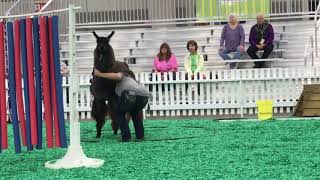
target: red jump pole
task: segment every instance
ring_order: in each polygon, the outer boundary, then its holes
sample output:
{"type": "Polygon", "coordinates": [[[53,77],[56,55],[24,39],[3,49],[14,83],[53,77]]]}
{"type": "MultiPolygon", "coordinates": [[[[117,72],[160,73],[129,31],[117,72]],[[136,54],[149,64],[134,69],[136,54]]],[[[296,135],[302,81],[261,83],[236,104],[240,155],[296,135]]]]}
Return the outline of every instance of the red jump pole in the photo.
{"type": "Polygon", "coordinates": [[[42,16],[41,18],[40,16],[40,43],[41,51],[40,49],[42,68],[42,83],[43,87],[44,103],[44,113],[46,124],[47,144],[48,148],[52,148],[53,146],[53,136],[52,121],[53,123],[52,117],[51,104],[52,106],[50,99],[50,89],[49,74],[48,53],[47,49],[48,51],[47,28],[46,17],[42,16]]]}
{"type": "Polygon", "coordinates": [[[8,144],[7,125],[7,113],[6,98],[5,79],[5,57],[4,42],[5,44],[4,37],[4,23],[2,22],[0,22],[0,110],[1,136],[1,140],[0,149],[6,149],[8,148],[8,144]]]}
{"type": "Polygon", "coordinates": [[[22,87],[22,83],[21,64],[21,57],[20,50],[21,52],[20,45],[20,21],[18,20],[17,19],[14,23],[14,47],[15,65],[15,69],[16,85],[17,103],[18,111],[18,115],[20,122],[21,130],[22,142],[25,147],[27,145],[26,140],[26,124],[24,108],[22,87]]]}
{"type": "Polygon", "coordinates": [[[37,145],[37,121],[36,116],[37,118],[36,111],[36,107],[35,90],[34,71],[34,57],[33,46],[33,42],[32,33],[33,35],[32,26],[33,26],[31,18],[27,18],[26,21],[26,33],[27,55],[27,59],[28,77],[29,93],[30,101],[29,99],[30,105],[30,112],[31,132],[31,139],[32,145],[37,145]]]}
{"type": "Polygon", "coordinates": [[[49,17],[48,20],[49,35],[49,39],[50,53],[50,73],[51,91],[51,98],[54,121],[54,127],[55,141],[55,145],[56,147],[60,147],[60,135],[58,115],[58,111],[57,106],[58,106],[57,102],[56,83],[55,73],[54,58],[53,41],[52,22],[52,17],[49,17]]]}

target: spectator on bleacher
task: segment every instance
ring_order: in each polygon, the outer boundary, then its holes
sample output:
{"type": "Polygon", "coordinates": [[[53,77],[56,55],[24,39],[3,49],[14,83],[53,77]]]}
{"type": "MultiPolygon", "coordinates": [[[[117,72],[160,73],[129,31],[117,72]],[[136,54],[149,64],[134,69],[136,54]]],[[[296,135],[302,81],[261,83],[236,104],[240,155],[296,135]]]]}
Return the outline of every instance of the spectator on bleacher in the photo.
{"type": "MultiPolygon", "coordinates": [[[[225,60],[236,59],[240,59],[241,56],[244,51],[244,45],[245,35],[243,27],[239,23],[236,16],[232,14],[229,17],[229,22],[224,27],[221,34],[219,53],[219,55],[225,60]],[[229,53],[234,52],[235,54],[233,58],[229,57],[229,53]]],[[[236,63],[229,63],[230,69],[232,69],[235,67],[236,63]]]]}
{"type": "MultiPolygon", "coordinates": [[[[257,18],[257,24],[256,24],[251,28],[250,32],[249,41],[251,46],[248,48],[247,52],[249,56],[253,59],[259,59],[259,58],[256,53],[257,51],[264,50],[263,54],[261,58],[262,59],[267,59],[271,53],[273,49],[274,45],[273,46],[274,35],[274,31],[272,25],[266,21],[265,22],[265,18],[263,14],[259,13],[256,18],[257,18]]],[[[259,61],[261,62],[255,62],[255,64],[254,68],[261,68],[265,67],[265,62],[263,61],[259,61]]]]}
{"type": "Polygon", "coordinates": [[[156,72],[164,73],[165,72],[176,72],[178,68],[177,65],[177,61],[175,55],[172,53],[170,48],[168,44],[166,43],[162,43],[160,47],[160,48],[159,52],[154,60],[154,66],[153,71],[156,72]]]}
{"type": "MultiPolygon", "coordinates": [[[[154,61],[153,69],[152,71],[157,73],[158,72],[162,74],[165,72],[173,72],[173,77],[175,80],[175,72],[177,72],[178,68],[177,60],[175,56],[171,51],[170,46],[166,43],[162,43],[160,47],[159,52],[155,58],[154,61]]],[[[163,80],[163,77],[162,78],[163,80]]]]}
{"type": "Polygon", "coordinates": [[[194,75],[202,75],[205,79],[204,70],[205,72],[204,63],[204,59],[203,55],[197,52],[198,46],[196,41],[192,40],[191,40],[187,42],[187,48],[190,53],[185,57],[184,62],[185,71],[188,73],[191,73],[191,78],[194,79],[194,75]]]}

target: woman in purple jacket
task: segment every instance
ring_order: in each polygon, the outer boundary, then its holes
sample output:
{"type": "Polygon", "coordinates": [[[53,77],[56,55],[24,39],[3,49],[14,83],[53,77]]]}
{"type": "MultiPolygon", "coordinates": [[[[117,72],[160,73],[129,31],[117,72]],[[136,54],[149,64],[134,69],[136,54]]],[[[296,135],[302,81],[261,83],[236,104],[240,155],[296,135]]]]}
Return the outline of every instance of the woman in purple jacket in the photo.
{"type": "MultiPolygon", "coordinates": [[[[253,59],[259,59],[259,58],[256,53],[257,51],[264,50],[263,54],[261,58],[262,59],[267,59],[271,53],[273,49],[274,45],[273,46],[274,35],[274,31],[272,25],[266,22],[263,13],[262,15],[261,13],[257,15],[257,24],[254,25],[251,29],[249,38],[250,46],[247,51],[248,55],[253,59]]],[[[265,61],[258,61],[260,62],[255,62],[255,64],[254,68],[261,68],[265,67],[264,65],[265,61]]]]}
{"type": "MultiPolygon", "coordinates": [[[[230,15],[229,18],[229,23],[225,25],[222,31],[221,36],[220,42],[219,55],[225,60],[230,60],[231,58],[229,55],[230,52],[235,52],[235,57],[234,55],[233,59],[240,59],[241,56],[244,51],[244,45],[245,35],[243,27],[238,23],[237,18],[235,15],[230,15]]],[[[230,63],[230,69],[232,69],[235,67],[236,63],[230,63]]]]}

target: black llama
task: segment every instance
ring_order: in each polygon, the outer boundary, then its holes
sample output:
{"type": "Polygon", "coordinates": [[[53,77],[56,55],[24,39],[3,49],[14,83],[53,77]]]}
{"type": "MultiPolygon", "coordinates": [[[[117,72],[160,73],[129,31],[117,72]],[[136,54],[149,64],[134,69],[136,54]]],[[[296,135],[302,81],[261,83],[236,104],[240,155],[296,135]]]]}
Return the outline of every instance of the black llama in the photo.
{"type": "MultiPolygon", "coordinates": [[[[115,89],[116,81],[111,80],[104,78],[93,76],[90,87],[91,94],[95,97],[92,104],[92,116],[96,121],[96,130],[97,132],[96,137],[99,138],[101,137],[101,132],[102,128],[105,123],[105,117],[108,113],[112,121],[112,129],[116,135],[119,128],[116,118],[116,113],[118,102],[118,98],[115,93],[115,89]],[[107,99],[108,104],[104,103],[107,99]]],[[[93,30],[93,33],[96,38],[97,42],[97,46],[94,51],[94,68],[104,73],[109,72],[115,72],[113,73],[121,72],[133,78],[135,78],[134,74],[129,68],[127,64],[123,62],[116,61],[113,49],[109,43],[110,40],[114,33],[114,31],[107,37],[99,37],[93,30]]]]}

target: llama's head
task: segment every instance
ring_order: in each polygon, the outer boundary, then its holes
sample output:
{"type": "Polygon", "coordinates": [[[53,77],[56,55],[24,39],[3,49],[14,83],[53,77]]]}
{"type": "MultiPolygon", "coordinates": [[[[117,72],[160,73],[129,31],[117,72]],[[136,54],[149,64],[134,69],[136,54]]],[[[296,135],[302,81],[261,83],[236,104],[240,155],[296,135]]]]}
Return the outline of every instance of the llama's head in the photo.
{"type": "Polygon", "coordinates": [[[95,68],[100,69],[98,70],[104,71],[108,68],[111,67],[115,60],[114,52],[112,47],[109,43],[110,40],[114,33],[114,31],[113,31],[106,37],[98,36],[93,30],[93,33],[96,39],[97,44],[96,48],[94,52],[94,60],[95,60],[94,64],[95,68]]]}
{"type": "Polygon", "coordinates": [[[99,53],[104,54],[111,50],[112,48],[109,43],[110,40],[114,33],[114,31],[112,31],[110,35],[107,37],[101,37],[97,35],[95,31],[93,31],[93,33],[96,39],[97,44],[97,48],[99,52],[99,53]]]}

